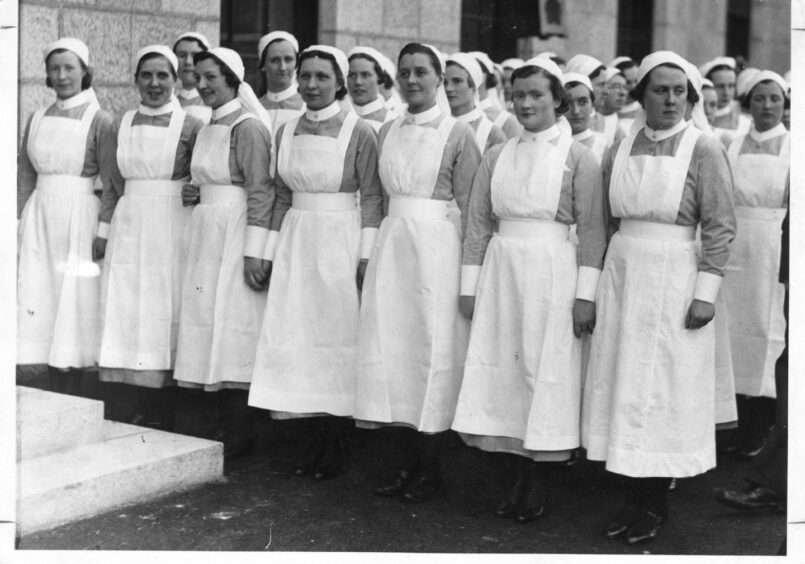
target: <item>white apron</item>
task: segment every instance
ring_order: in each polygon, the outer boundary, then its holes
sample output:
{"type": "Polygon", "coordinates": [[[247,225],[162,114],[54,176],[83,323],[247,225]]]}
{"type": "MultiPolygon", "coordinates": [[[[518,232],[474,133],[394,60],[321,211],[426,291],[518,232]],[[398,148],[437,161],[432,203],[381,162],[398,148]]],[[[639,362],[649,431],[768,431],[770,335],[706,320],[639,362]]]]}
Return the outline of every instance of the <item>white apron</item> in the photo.
{"type": "Polygon", "coordinates": [[[729,311],[730,333],[736,392],[750,396],[776,397],[774,375],[775,362],[785,347],[784,336],[786,324],[783,311],[784,287],[779,281],[781,226],[786,213],[786,179],[789,168],[789,134],[785,136],[779,155],[755,154],[738,154],[745,137],[739,137],[732,143],[728,152],[734,176],[737,226],[724,283],[729,311]]]}
{"type": "Polygon", "coordinates": [[[100,268],[92,259],[92,244],[97,232],[100,203],[94,192],[94,179],[81,177],[90,126],[99,106],[90,103],[80,120],[46,115],[44,109],[37,111],[32,118],[27,147],[29,158],[37,174],[37,184],[22,212],[18,229],[17,329],[17,364],[46,364],[60,368],[78,368],[94,366],[97,359],[100,282],[100,268]]]}
{"type": "Polygon", "coordinates": [[[174,378],[180,382],[204,385],[213,389],[222,383],[248,384],[251,380],[255,350],[265,306],[266,293],[253,291],[244,280],[244,245],[247,222],[246,190],[241,186],[232,186],[229,169],[231,128],[246,119],[256,119],[254,115],[243,113],[232,125],[214,124],[206,126],[200,131],[193,152],[191,171],[193,182],[201,187],[201,203],[195,206],[186,234],[188,249],[183,279],[180,321],[174,378]]]}
{"type": "Polygon", "coordinates": [[[176,150],[179,143],[186,112],[181,110],[173,110],[168,127],[145,125],[131,126],[137,111],[127,112],[122,119],[118,136],[117,160],[120,171],[126,182],[124,194],[118,203],[112,219],[103,272],[101,300],[101,323],[102,331],[99,364],[102,368],[101,379],[150,386],[160,386],[171,382],[168,375],[151,372],[172,370],[174,364],[181,298],[181,279],[186,253],[184,234],[193,209],[182,206],[181,194],[183,180],[172,180],[176,150]],[[124,369],[141,373],[110,371],[103,368],[124,369]]]}
{"type": "Polygon", "coordinates": [[[489,136],[494,125],[484,114],[481,114],[481,118],[477,128],[475,131],[475,140],[480,152],[483,155],[485,151],[489,136]]]}
{"type": "Polygon", "coordinates": [[[576,245],[569,240],[569,226],[556,221],[566,160],[572,141],[570,136],[560,135],[558,145],[545,141],[534,143],[518,143],[519,138],[509,140],[500,154],[491,181],[491,194],[494,213],[500,219],[499,230],[490,241],[480,276],[463,381],[452,426],[470,444],[466,434],[518,439],[522,448],[531,451],[569,450],[578,447],[581,398],[581,341],[574,336],[572,311],[575,299],[577,274],[576,245]]]}
{"type": "Polygon", "coordinates": [[[622,218],[620,229],[610,242],[596,297],[597,323],[592,338],[591,355],[585,384],[582,423],[582,441],[590,460],[604,460],[609,471],[635,477],[687,477],[697,475],[715,466],[715,379],[713,322],[697,330],[684,329],[685,319],[694,294],[697,272],[694,227],[674,226],[695,142],[701,132],[690,125],[684,132],[675,157],[629,156],[637,131],[622,141],[613,166],[610,195],[613,216],[622,218]]]}
{"type": "Polygon", "coordinates": [[[187,114],[201,120],[204,125],[209,124],[211,120],[212,113],[212,109],[208,106],[204,105],[193,104],[182,107],[187,113],[187,114]]]}
{"type": "Polygon", "coordinates": [[[461,246],[459,233],[449,218],[448,201],[430,200],[435,187],[444,150],[455,120],[447,114],[437,129],[412,125],[401,126],[404,118],[398,118],[390,128],[380,152],[379,171],[384,188],[391,197],[389,214],[382,222],[364,283],[361,310],[355,418],[373,422],[406,424],[424,432],[441,432],[450,427],[460,386],[468,334],[468,323],[458,311],[461,246]]]}
{"type": "Polygon", "coordinates": [[[323,413],[351,417],[354,405],[359,313],[359,301],[355,277],[359,260],[361,223],[354,194],[340,191],[346,153],[358,116],[348,112],[337,138],[311,135],[293,135],[299,119],[288,122],[284,130],[278,157],[278,173],[293,191],[293,206],[284,217],[277,243],[265,314],[256,355],[254,376],[249,396],[249,404],[261,408],[298,414],[323,413]]]}

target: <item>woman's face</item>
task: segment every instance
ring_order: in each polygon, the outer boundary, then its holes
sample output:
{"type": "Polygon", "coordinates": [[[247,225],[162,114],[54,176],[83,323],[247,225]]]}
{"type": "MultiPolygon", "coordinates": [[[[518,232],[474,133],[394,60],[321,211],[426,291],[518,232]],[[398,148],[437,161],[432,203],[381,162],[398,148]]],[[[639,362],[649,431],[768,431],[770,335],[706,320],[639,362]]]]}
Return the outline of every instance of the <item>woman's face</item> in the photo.
{"type": "Polygon", "coordinates": [[[750,110],[754,123],[755,128],[760,132],[766,131],[777,126],[782,120],[785,102],[785,96],[781,86],[772,81],[765,81],[756,85],[750,93],[750,110]]]}
{"type": "Polygon", "coordinates": [[[526,130],[533,132],[543,131],[554,125],[556,120],[555,111],[562,101],[554,98],[550,86],[550,80],[542,74],[533,74],[527,77],[515,79],[512,87],[513,91],[512,96],[514,111],[519,121],[526,130]]]}
{"type": "Polygon", "coordinates": [[[184,88],[189,90],[197,86],[193,56],[203,50],[198,41],[191,39],[185,39],[177,42],[174,53],[177,57],[179,64],[179,77],[184,88]]]}
{"type": "Polygon", "coordinates": [[[205,104],[211,108],[216,109],[236,98],[236,90],[228,85],[219,65],[216,61],[211,58],[205,58],[196,65],[197,89],[205,104]]]}
{"type": "Polygon", "coordinates": [[[647,126],[655,130],[668,129],[675,126],[684,118],[687,107],[688,80],[686,74],[680,69],[667,66],[658,66],[650,71],[648,84],[643,97],[643,106],[646,113],[647,126]]]}
{"type": "Polygon", "coordinates": [[[333,63],[329,60],[316,57],[311,57],[303,60],[300,67],[298,80],[300,93],[308,108],[315,111],[327,107],[335,101],[335,95],[340,86],[337,81],[333,63]]]}
{"type": "Polygon", "coordinates": [[[168,60],[163,56],[148,59],[141,64],[135,80],[143,104],[148,107],[157,108],[168,103],[174,90],[175,82],[173,71],[168,60]]]}
{"type": "Polygon", "coordinates": [[[275,40],[267,47],[264,65],[261,70],[265,73],[268,89],[273,92],[280,92],[290,87],[292,83],[296,65],[296,53],[291,43],[286,40],[275,40]]]}
{"type": "Polygon", "coordinates": [[[51,54],[47,61],[46,68],[46,72],[51,84],[59,99],[67,99],[81,92],[81,84],[86,72],[83,68],[79,57],[74,53],[70,51],[51,54]]]}
{"type": "Polygon", "coordinates": [[[728,69],[721,69],[712,73],[710,77],[716,91],[718,99],[718,107],[722,108],[730,104],[734,98],[736,85],[736,73],[728,69]]]}
{"type": "Polygon", "coordinates": [[[718,97],[716,91],[712,88],[706,88],[702,90],[703,104],[703,109],[709,123],[712,125],[715,118],[716,111],[718,106],[718,97]]]}
{"type": "Polygon", "coordinates": [[[436,91],[443,77],[436,72],[428,55],[423,53],[405,54],[399,61],[398,74],[398,80],[402,94],[412,113],[417,113],[428,109],[436,103],[436,91]]]}
{"type": "Polygon", "coordinates": [[[590,90],[585,86],[581,84],[566,89],[566,93],[569,107],[566,117],[571,127],[572,133],[576,135],[588,129],[592,113],[593,107],[590,90]]]}
{"type": "Polygon", "coordinates": [[[375,71],[374,63],[363,57],[355,55],[349,63],[349,70],[347,78],[347,86],[353,102],[359,106],[363,106],[377,99],[378,95],[378,77],[375,71]]]}
{"type": "Polygon", "coordinates": [[[608,81],[605,85],[606,96],[605,97],[605,110],[609,113],[613,113],[621,110],[626,102],[626,80],[621,74],[617,74],[608,81]]]}
{"type": "Polygon", "coordinates": [[[474,105],[475,88],[470,86],[469,81],[469,73],[459,65],[449,64],[446,68],[445,73],[444,86],[447,99],[453,115],[462,115],[473,109],[474,105]]]}

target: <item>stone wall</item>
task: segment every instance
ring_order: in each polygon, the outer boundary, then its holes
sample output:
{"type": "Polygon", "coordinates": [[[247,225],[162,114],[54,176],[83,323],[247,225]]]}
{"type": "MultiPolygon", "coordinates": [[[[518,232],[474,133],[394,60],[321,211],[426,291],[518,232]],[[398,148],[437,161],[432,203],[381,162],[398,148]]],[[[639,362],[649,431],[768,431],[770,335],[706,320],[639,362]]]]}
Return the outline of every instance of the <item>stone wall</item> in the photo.
{"type": "Polygon", "coordinates": [[[753,0],[750,28],[749,62],[752,66],[772,70],[781,74],[791,69],[791,6],[788,0],[753,0]]]}
{"type": "Polygon", "coordinates": [[[19,10],[19,112],[20,134],[29,115],[36,109],[52,102],[55,98],[53,91],[45,86],[43,50],[49,43],[61,37],[72,36],[80,38],[88,45],[90,52],[90,65],[94,70],[93,82],[102,107],[113,113],[135,107],[139,98],[133,83],[134,66],[133,57],[140,48],[148,44],[161,43],[171,46],[179,33],[190,30],[204,33],[215,46],[219,39],[220,1],[213,0],[21,0],[19,10]]]}

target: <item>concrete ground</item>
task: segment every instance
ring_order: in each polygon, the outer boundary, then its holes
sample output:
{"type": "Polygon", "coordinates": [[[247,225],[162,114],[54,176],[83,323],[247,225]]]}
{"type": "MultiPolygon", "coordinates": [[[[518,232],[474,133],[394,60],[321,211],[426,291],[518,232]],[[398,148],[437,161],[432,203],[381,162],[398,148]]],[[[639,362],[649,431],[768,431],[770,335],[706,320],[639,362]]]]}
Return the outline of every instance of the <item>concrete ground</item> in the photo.
{"type": "MultiPolygon", "coordinates": [[[[770,511],[747,513],[726,508],[713,500],[711,491],[718,486],[743,487],[741,478],[748,462],[722,457],[716,469],[694,478],[682,480],[670,495],[671,516],[654,542],[637,548],[603,538],[600,532],[620,503],[621,493],[617,483],[593,464],[585,461],[558,473],[547,513],[543,520],[523,525],[496,518],[493,513],[506,485],[503,469],[494,456],[465,446],[452,434],[443,455],[445,490],[429,503],[414,505],[373,496],[370,489],[387,478],[397,463],[399,454],[382,431],[356,430],[349,439],[349,451],[344,474],[324,483],[292,476],[289,468],[301,449],[298,421],[274,421],[258,412],[255,423],[259,441],[251,453],[225,463],[225,481],[174,494],[144,504],[122,508],[89,519],[23,537],[18,541],[18,549],[69,550],[153,550],[496,553],[737,555],[775,555],[785,534],[785,513],[770,511]]],[[[204,424],[207,412],[189,407],[180,414],[187,433],[204,424]]],[[[38,385],[30,379],[25,385],[38,385]]]]}

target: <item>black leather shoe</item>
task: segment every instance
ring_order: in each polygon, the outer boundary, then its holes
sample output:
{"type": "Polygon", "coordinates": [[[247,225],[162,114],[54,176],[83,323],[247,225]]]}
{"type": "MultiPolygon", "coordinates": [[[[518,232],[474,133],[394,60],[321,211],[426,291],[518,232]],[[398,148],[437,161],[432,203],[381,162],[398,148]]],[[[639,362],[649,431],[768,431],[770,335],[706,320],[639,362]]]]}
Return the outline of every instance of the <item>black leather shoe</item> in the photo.
{"type": "Polygon", "coordinates": [[[745,510],[754,510],[768,508],[784,509],[785,505],[785,499],[772,489],[762,486],[752,485],[742,491],[729,490],[722,488],[715,489],[715,499],[720,502],[730,507],[745,510]]]}
{"type": "Polygon", "coordinates": [[[628,504],[623,505],[603,533],[607,539],[615,539],[623,537],[636,518],[638,510],[635,506],[628,504]]]}
{"type": "Polygon", "coordinates": [[[401,497],[402,500],[409,503],[419,503],[429,501],[439,489],[441,482],[440,478],[423,474],[418,477],[410,483],[401,497]]]}
{"type": "Polygon", "coordinates": [[[521,524],[532,522],[540,518],[544,515],[545,507],[544,500],[540,500],[538,504],[533,506],[523,505],[518,508],[515,517],[515,522],[521,524]]]}
{"type": "Polygon", "coordinates": [[[646,510],[640,510],[637,515],[634,521],[625,534],[625,540],[628,545],[636,545],[651,541],[657,536],[659,530],[667,518],[646,510]]]}
{"type": "Polygon", "coordinates": [[[383,497],[397,497],[403,494],[414,475],[408,470],[402,469],[393,480],[386,484],[378,487],[373,490],[373,494],[383,497]]]}
{"type": "Polygon", "coordinates": [[[766,440],[756,440],[740,446],[737,450],[734,451],[733,455],[744,460],[750,460],[759,454],[763,448],[766,440]]]}
{"type": "Polygon", "coordinates": [[[501,518],[507,518],[515,516],[518,510],[519,504],[518,502],[514,502],[508,499],[501,502],[496,509],[495,513],[496,517],[501,518]]]}

